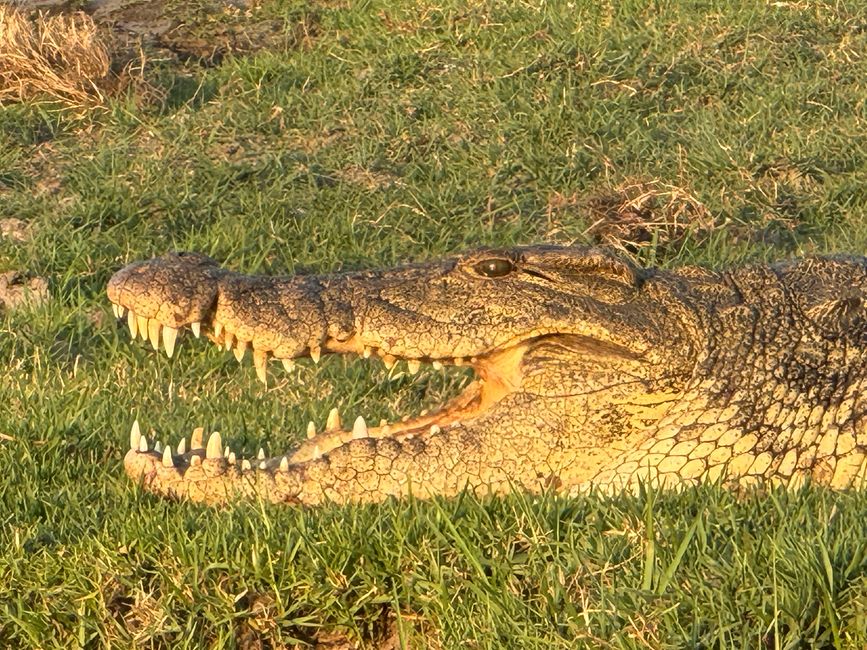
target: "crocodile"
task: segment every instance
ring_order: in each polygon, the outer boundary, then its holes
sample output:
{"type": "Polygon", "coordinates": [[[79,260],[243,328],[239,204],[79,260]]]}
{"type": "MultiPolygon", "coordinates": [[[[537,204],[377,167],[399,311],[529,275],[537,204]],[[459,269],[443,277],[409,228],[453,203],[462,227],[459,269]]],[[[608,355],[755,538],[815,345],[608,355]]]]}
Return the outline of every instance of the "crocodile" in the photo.
{"type": "Polygon", "coordinates": [[[411,374],[424,364],[472,367],[475,376],[462,392],[434,412],[369,427],[361,416],[345,428],[333,410],[323,432],[309,425],[306,439],[286,455],[240,459],[215,432],[205,441],[201,427],[175,447],[154,445],[134,423],[124,464],[127,474],[145,489],[164,496],[214,504],[245,498],[300,505],[379,501],[392,497],[453,496],[465,490],[480,494],[553,490],[569,493],[634,490],[645,484],[678,489],[704,482],[733,486],[780,485],[791,488],[810,482],[838,489],[861,488],[867,467],[867,404],[862,396],[867,374],[867,258],[851,256],[821,256],[714,271],[694,265],[671,269],[642,268],[605,249],[540,245],[501,249],[483,249],[437,261],[382,270],[282,277],[254,276],[231,272],[201,253],[173,253],[124,267],[111,278],[107,291],[115,313],[132,331],[172,356],[180,331],[206,337],[242,359],[249,348],[259,379],[267,381],[269,360],[278,359],[289,369],[300,358],[337,354],[404,362],[411,374]]]}

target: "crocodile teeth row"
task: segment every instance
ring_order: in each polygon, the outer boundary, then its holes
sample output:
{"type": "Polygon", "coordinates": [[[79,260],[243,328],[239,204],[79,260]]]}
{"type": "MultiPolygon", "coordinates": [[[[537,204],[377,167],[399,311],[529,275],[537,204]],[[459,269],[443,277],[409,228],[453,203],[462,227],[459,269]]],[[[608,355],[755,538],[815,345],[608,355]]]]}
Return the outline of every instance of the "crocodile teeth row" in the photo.
{"type": "MultiPolygon", "coordinates": [[[[138,335],[144,340],[150,340],[152,346],[155,350],[159,350],[161,341],[168,357],[173,357],[179,330],[173,327],[161,324],[155,319],[151,319],[138,315],[122,306],[112,303],[112,309],[115,316],[119,319],[126,317],[130,333],[134,340],[138,335]]],[[[201,333],[201,322],[193,322],[189,326],[194,335],[198,338],[201,333]]]]}

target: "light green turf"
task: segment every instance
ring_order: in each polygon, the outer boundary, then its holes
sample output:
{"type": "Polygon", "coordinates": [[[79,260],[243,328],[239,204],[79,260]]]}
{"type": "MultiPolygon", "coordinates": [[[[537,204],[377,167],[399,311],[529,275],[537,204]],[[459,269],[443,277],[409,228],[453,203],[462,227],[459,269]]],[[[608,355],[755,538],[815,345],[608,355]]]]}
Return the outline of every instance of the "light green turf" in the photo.
{"type": "Polygon", "coordinates": [[[145,496],[123,476],[121,461],[132,419],[174,441],[197,425],[221,430],[234,447],[288,449],[311,418],[322,424],[330,407],[340,403],[346,419],[400,417],[455,393],[462,377],[425,370],[414,380],[380,366],[330,358],[287,374],[275,366],[264,394],[250,366],[184,339],[173,361],[156,354],[115,325],[103,293],[106,280],[123,263],[174,249],[198,249],[247,272],[323,271],[385,265],[486,244],[586,241],[599,199],[640,183],[660,193],[653,216],[663,219],[689,196],[717,220],[714,229],[639,252],[644,262],[720,264],[822,251],[863,252],[867,234],[867,10],[862,2],[487,2],[308,3],[268,0],[253,15],[284,23],[286,47],[225,60],[213,67],[153,62],[149,78],[166,96],[155,105],[120,97],[103,113],[78,120],[54,108],[34,105],[0,108],[0,217],[26,219],[36,232],[28,243],[0,240],[0,270],[21,269],[51,278],[51,304],[0,318],[0,647],[270,647],[330,637],[376,646],[392,634],[408,647],[481,648],[661,647],[750,648],[863,647],[867,642],[867,497],[816,490],[738,497],[718,490],[625,497],[471,499],[304,511],[247,504],[217,511],[145,496]]]}

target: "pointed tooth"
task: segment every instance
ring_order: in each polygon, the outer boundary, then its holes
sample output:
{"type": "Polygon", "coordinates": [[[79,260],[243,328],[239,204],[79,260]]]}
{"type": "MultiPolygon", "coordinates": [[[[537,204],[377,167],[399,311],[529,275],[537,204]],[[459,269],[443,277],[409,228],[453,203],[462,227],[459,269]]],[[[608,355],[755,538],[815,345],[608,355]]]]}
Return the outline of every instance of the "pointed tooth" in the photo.
{"type": "Polygon", "coordinates": [[[142,340],[147,340],[148,334],[148,319],[140,315],[136,315],[137,327],[138,333],[142,340]]]}
{"type": "Polygon", "coordinates": [[[138,320],[135,314],[131,310],[127,314],[127,322],[131,337],[134,339],[136,338],[138,332],[138,328],[137,326],[138,320]]]}
{"type": "Polygon", "coordinates": [[[368,431],[366,423],[362,416],[358,416],[355,421],[353,425],[352,434],[352,439],[363,439],[368,437],[368,431]]]}
{"type": "Polygon", "coordinates": [[[388,423],[386,419],[382,418],[384,419],[380,419],[378,426],[381,428],[387,426],[388,423]]]}
{"type": "Polygon", "coordinates": [[[266,461],[263,460],[259,462],[258,468],[263,471],[267,469],[267,465],[266,461]]]}
{"type": "Polygon", "coordinates": [[[223,325],[221,322],[215,321],[213,326],[214,330],[214,333],[216,337],[220,337],[220,336],[223,331],[223,325]]]}
{"type": "Polygon", "coordinates": [[[123,306],[118,304],[118,318],[123,318],[125,317],[127,313],[127,309],[123,306]]]}
{"type": "Polygon", "coordinates": [[[228,455],[228,464],[231,465],[236,465],[237,461],[237,458],[235,452],[230,452],[228,455]]]}
{"type": "Polygon", "coordinates": [[[161,325],[156,319],[149,319],[147,331],[150,342],[154,350],[159,350],[161,325]]]}
{"type": "Polygon", "coordinates": [[[281,361],[285,371],[292,372],[295,368],[295,363],[293,359],[285,358],[280,360],[281,361]]]}
{"type": "Polygon", "coordinates": [[[436,360],[432,362],[432,367],[436,370],[442,370],[444,366],[443,365],[440,361],[436,360]]]}
{"type": "Polygon", "coordinates": [[[162,453],[163,449],[163,446],[161,441],[156,441],[154,445],[154,451],[158,453],[158,454],[162,453]]]}
{"type": "Polygon", "coordinates": [[[224,347],[226,351],[232,350],[234,342],[234,335],[226,330],[225,334],[223,344],[224,342],[224,347]]]}
{"type": "Polygon", "coordinates": [[[318,346],[311,346],[309,351],[311,359],[313,360],[314,364],[318,364],[320,360],[321,356],[321,348],[318,346]]]}
{"type": "Polygon", "coordinates": [[[264,449],[260,447],[257,454],[257,459],[259,460],[263,460],[267,457],[266,456],[264,449]]]}
{"type": "Polygon", "coordinates": [[[326,425],[326,431],[341,429],[341,422],[340,418],[339,411],[336,406],[330,410],[327,418],[326,425]]]}
{"type": "Polygon", "coordinates": [[[362,354],[363,358],[367,359],[371,357],[373,353],[373,349],[372,348],[368,346],[364,346],[363,349],[362,354]]]}
{"type": "Polygon", "coordinates": [[[190,465],[191,467],[201,465],[202,461],[201,457],[198,455],[193,455],[190,459],[190,465]]]}
{"type": "Polygon", "coordinates": [[[206,459],[215,459],[222,458],[222,452],[223,450],[220,432],[213,432],[209,438],[206,450],[206,459]]]}
{"type": "Polygon", "coordinates": [[[198,427],[193,430],[191,435],[191,439],[190,450],[197,450],[202,449],[203,445],[203,436],[204,430],[202,427],[198,427]]]}
{"type": "Polygon", "coordinates": [[[119,318],[120,317],[118,307],[118,305],[112,302],[111,304],[113,315],[114,313],[115,318],[119,318]]]}
{"type": "Polygon", "coordinates": [[[289,462],[287,457],[285,456],[284,455],[280,462],[279,468],[281,472],[288,472],[289,466],[289,462]]]}
{"type": "Polygon", "coordinates": [[[269,354],[267,351],[256,349],[254,347],[253,354],[253,359],[258,379],[263,383],[267,383],[267,365],[269,354]]]}
{"type": "Polygon", "coordinates": [[[312,458],[313,460],[317,460],[321,458],[322,454],[320,449],[318,445],[314,447],[314,452],[313,450],[312,458]]]}
{"type": "Polygon", "coordinates": [[[382,356],[382,360],[387,370],[391,370],[394,366],[396,362],[396,359],[393,355],[386,354],[382,356]]]}
{"type": "Polygon", "coordinates": [[[142,435],[139,441],[139,453],[143,453],[148,451],[148,444],[147,437],[142,435]]]}
{"type": "Polygon", "coordinates": [[[421,365],[420,361],[416,359],[411,359],[407,361],[407,365],[410,375],[416,375],[420,369],[421,365]]]}
{"type": "Polygon", "coordinates": [[[226,445],[223,451],[223,456],[224,458],[228,458],[231,452],[230,446],[226,445]]]}
{"type": "Polygon", "coordinates": [[[177,338],[178,330],[172,327],[164,326],[162,329],[162,337],[167,356],[172,358],[177,338]]]}
{"type": "Polygon", "coordinates": [[[186,453],[186,438],[184,437],[183,436],[177,447],[177,451],[178,455],[182,455],[186,453]]]}
{"type": "Polygon", "coordinates": [[[141,437],[140,427],[137,418],[133,423],[131,428],[130,435],[130,449],[138,449],[139,447],[141,437]]]}
{"type": "Polygon", "coordinates": [[[248,471],[252,469],[252,467],[251,462],[247,459],[242,459],[241,465],[242,471],[248,471]]]}
{"type": "Polygon", "coordinates": [[[166,446],[163,452],[162,459],[162,463],[164,467],[170,468],[174,468],[174,462],[170,446],[166,446]]]}
{"type": "Polygon", "coordinates": [[[201,322],[195,321],[190,323],[190,328],[196,339],[200,338],[201,332],[201,322]]]}
{"type": "Polygon", "coordinates": [[[248,346],[248,342],[243,340],[238,339],[233,351],[236,358],[239,363],[243,361],[248,346]]]}
{"type": "Polygon", "coordinates": [[[314,438],[316,435],[316,430],[314,421],[309,421],[307,426],[306,433],[307,438],[310,439],[314,438]]]}

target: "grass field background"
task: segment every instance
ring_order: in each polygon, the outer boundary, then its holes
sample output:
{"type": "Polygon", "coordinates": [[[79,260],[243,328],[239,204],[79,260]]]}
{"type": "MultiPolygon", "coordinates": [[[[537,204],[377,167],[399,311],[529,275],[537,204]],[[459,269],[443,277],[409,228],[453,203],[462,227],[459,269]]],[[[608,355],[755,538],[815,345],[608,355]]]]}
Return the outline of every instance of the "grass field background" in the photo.
{"type": "Polygon", "coordinates": [[[25,240],[0,237],[0,271],[24,270],[50,280],[50,302],[0,316],[0,647],[315,647],[554,648],[857,648],[867,644],[867,496],[821,491],[735,495],[715,489],[625,497],[464,499],[301,510],[245,502],[222,510],[162,501],[140,492],[121,472],[131,420],[173,442],[199,424],[222,433],[236,448],[287,449],[337,404],[348,422],[360,414],[373,421],[414,413],[454,393],[462,376],[425,370],[417,377],[334,356],[287,373],[275,368],[264,392],[251,368],[212,348],[184,340],[173,360],[153,352],[115,323],[103,291],[109,276],[127,262],[176,249],[203,251],[244,272],[286,273],[384,266],[479,246],[543,241],[615,244],[642,263],[719,265],[834,251],[863,253],[867,237],[867,5],[849,2],[300,2],[268,0],[247,7],[170,1],[163,8],[197,37],[269,27],[265,46],[203,58],[151,54],[144,72],[149,91],[133,88],[85,114],[35,100],[0,108],[0,219],[20,219],[29,226],[25,240]]]}

